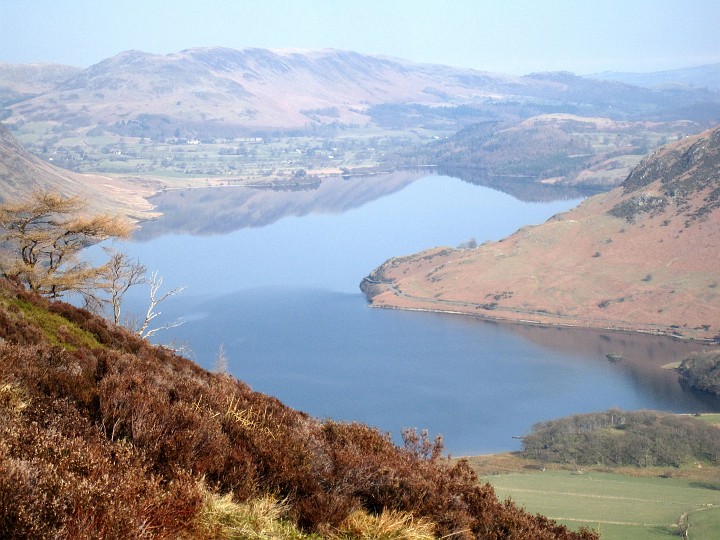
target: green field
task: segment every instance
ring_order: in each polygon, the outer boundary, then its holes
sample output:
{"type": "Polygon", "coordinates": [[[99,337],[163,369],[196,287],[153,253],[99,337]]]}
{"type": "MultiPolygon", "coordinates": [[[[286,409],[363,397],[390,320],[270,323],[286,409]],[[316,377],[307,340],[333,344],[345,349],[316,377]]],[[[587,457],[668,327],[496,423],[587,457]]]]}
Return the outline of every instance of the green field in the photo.
{"type": "Polygon", "coordinates": [[[547,471],[537,474],[508,474],[482,477],[494,486],[500,499],[509,498],[533,513],[541,513],[574,529],[584,526],[599,532],[602,538],[612,540],[677,538],[689,523],[688,537],[692,539],[720,539],[720,478],[709,479],[705,482],[676,478],[638,477],[596,472],[547,471]]]}
{"type": "Polygon", "coordinates": [[[53,122],[28,122],[18,127],[13,133],[25,148],[49,162],[77,172],[188,179],[205,178],[225,179],[231,182],[238,179],[278,177],[292,177],[297,170],[315,171],[374,168],[383,164],[384,156],[411,147],[420,146],[452,132],[424,129],[388,130],[371,126],[331,129],[326,133],[295,135],[267,135],[260,137],[215,138],[200,140],[176,137],[153,140],[149,138],[117,135],[108,130],[62,127],[53,122]]]}
{"type": "Polygon", "coordinates": [[[714,424],[719,424],[720,426],[720,413],[704,413],[698,416],[698,417],[703,420],[709,423],[714,424]]]}

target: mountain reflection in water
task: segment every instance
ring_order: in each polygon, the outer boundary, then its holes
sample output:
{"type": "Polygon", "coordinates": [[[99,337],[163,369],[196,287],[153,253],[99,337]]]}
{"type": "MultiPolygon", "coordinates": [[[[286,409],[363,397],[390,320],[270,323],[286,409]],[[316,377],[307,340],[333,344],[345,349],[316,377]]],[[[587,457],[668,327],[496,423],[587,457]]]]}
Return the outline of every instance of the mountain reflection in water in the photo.
{"type": "Polygon", "coordinates": [[[220,234],[247,227],[263,227],[289,216],[301,217],[313,213],[341,213],[357,207],[400,190],[416,180],[427,175],[427,172],[403,172],[351,178],[347,180],[336,177],[320,182],[306,181],[285,186],[263,185],[252,187],[235,186],[170,190],[150,200],[163,215],[162,219],[145,223],[136,235],[136,240],[143,241],[165,234],[188,234],[199,235],[220,234]]]}
{"type": "MultiPolygon", "coordinates": [[[[388,258],[439,245],[455,246],[473,236],[480,242],[501,238],[530,223],[539,223],[578,204],[578,199],[525,203],[495,190],[448,177],[400,173],[367,178],[331,179],[308,191],[277,191],[246,188],[223,188],[169,192],[157,199],[165,217],[144,225],[136,240],[120,247],[163,276],[167,286],[188,285],[186,292],[163,305],[164,320],[186,317],[185,325],[158,335],[161,341],[187,343],[200,366],[212,369],[221,344],[227,354],[231,373],[252,386],[314,416],[365,422],[397,436],[403,427],[427,428],[432,434],[443,433],[448,450],[456,455],[517,449],[521,443],[512,437],[526,434],[534,423],[565,415],[616,408],[691,412],[720,409],[716,401],[681,387],[674,371],[660,367],[681,359],[703,346],[655,337],[489,323],[462,316],[369,309],[357,286],[364,275],[388,258]]],[[[128,300],[127,312],[142,312],[146,307],[145,291],[136,290],[128,300]]]]}
{"type": "MultiPolygon", "coordinates": [[[[413,170],[379,174],[368,176],[335,177],[323,180],[307,179],[296,184],[279,185],[271,184],[248,187],[234,186],[169,190],[151,199],[157,210],[164,214],[162,219],[146,222],[134,237],[139,241],[145,241],[164,234],[184,234],[201,235],[220,234],[247,227],[263,227],[289,216],[301,217],[313,213],[342,213],[400,191],[412,183],[427,176],[427,171],[413,170]]],[[[463,170],[462,180],[474,185],[488,187],[511,196],[520,201],[532,203],[547,203],[559,200],[576,200],[588,195],[590,191],[577,188],[566,188],[488,176],[463,170]]]]}

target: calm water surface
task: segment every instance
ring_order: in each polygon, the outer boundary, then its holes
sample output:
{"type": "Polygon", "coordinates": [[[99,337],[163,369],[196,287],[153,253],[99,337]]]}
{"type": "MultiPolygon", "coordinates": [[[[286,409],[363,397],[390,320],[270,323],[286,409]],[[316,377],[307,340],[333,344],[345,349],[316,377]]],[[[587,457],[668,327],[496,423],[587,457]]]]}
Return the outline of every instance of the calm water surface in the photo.
{"type": "MultiPolygon", "coordinates": [[[[447,449],[455,455],[519,449],[517,436],[525,434],[535,422],[566,415],[617,407],[627,409],[651,408],[679,412],[718,410],[718,403],[679,387],[675,373],[659,367],[680,359],[701,347],[659,338],[503,325],[458,316],[370,309],[357,287],[363,277],[388,258],[439,245],[455,246],[474,237],[479,242],[498,239],[527,224],[539,223],[578,204],[579,198],[532,203],[520,201],[498,191],[448,177],[401,174],[382,177],[326,180],[320,187],[298,191],[276,191],[245,188],[227,188],[170,192],[155,201],[167,216],[144,227],[136,240],[121,247],[153,270],[158,269],[168,287],[186,285],[186,291],[162,305],[166,322],[181,316],[187,321],[180,327],[160,334],[160,341],[186,342],[199,365],[212,369],[221,344],[228,356],[231,373],[248,384],[314,416],[365,422],[397,435],[403,427],[415,427],[444,435],[447,449]],[[607,354],[622,354],[622,361],[611,363],[607,354]]],[[[138,290],[128,303],[129,309],[142,312],[144,301],[138,290]]]]}

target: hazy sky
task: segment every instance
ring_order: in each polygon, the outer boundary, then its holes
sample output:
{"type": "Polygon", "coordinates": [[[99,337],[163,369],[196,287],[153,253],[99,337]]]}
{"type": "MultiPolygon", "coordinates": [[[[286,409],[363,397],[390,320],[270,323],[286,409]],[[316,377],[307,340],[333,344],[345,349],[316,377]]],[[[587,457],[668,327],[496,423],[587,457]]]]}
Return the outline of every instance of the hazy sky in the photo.
{"type": "Polygon", "coordinates": [[[258,0],[0,0],[0,62],[56,62],[85,67],[125,50],[134,49],[163,54],[199,46],[208,46],[316,49],[330,47],[398,57],[416,61],[468,67],[490,71],[523,74],[535,71],[566,70],[581,74],[607,70],[630,71],[652,71],[720,62],[720,0],[258,0]]]}

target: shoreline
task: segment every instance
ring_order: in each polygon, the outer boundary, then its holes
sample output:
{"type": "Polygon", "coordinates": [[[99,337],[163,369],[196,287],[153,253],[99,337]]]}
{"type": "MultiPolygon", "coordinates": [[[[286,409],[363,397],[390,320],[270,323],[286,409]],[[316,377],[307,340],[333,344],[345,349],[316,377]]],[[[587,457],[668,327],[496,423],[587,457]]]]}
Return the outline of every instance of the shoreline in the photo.
{"type": "MultiPolygon", "coordinates": [[[[550,328],[563,328],[579,330],[587,330],[604,331],[630,335],[637,334],[667,338],[679,341],[715,344],[719,345],[717,339],[690,336],[679,333],[674,327],[671,332],[669,327],[665,327],[669,330],[634,328],[631,322],[626,326],[583,324],[580,319],[568,317],[571,322],[557,322],[510,317],[485,313],[471,313],[467,311],[425,307],[414,307],[389,304],[375,304],[371,296],[363,290],[368,302],[368,307],[375,309],[383,309],[432,313],[464,316],[483,321],[526,326],[550,328]]],[[[367,282],[373,285],[381,285],[383,282],[371,281],[366,278],[367,282]]],[[[642,323],[653,327],[655,323],[642,323]]]]}

